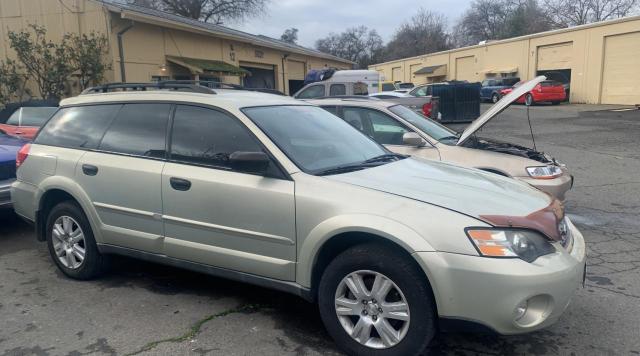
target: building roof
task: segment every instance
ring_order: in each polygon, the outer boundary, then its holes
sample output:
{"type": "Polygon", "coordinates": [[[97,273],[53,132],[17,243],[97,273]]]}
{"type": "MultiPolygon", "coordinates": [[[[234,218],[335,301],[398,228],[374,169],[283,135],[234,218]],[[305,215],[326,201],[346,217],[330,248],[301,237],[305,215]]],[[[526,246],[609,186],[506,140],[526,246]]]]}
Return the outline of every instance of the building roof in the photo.
{"type": "Polygon", "coordinates": [[[447,54],[471,49],[491,46],[496,44],[500,44],[518,41],[528,39],[532,39],[547,36],[577,31],[590,28],[606,26],[617,23],[640,20],[640,16],[630,16],[621,18],[586,24],[565,28],[546,31],[522,36],[498,40],[484,41],[479,44],[442,51],[439,52],[427,53],[415,56],[368,65],[373,69],[378,66],[418,59],[425,57],[431,57],[437,55],[447,54]]]}
{"type": "Polygon", "coordinates": [[[127,18],[142,22],[153,23],[159,25],[165,24],[180,27],[188,31],[198,31],[217,36],[268,48],[274,48],[282,51],[338,61],[347,64],[354,64],[354,62],[313,49],[269,37],[262,35],[256,35],[215,24],[200,21],[145,7],[122,3],[116,0],[92,0],[104,5],[110,11],[120,13],[121,18],[127,18]]]}
{"type": "Polygon", "coordinates": [[[190,58],[173,56],[165,56],[168,61],[189,69],[193,74],[200,74],[208,72],[217,72],[240,76],[245,75],[250,75],[251,73],[247,70],[222,61],[190,58]]]}

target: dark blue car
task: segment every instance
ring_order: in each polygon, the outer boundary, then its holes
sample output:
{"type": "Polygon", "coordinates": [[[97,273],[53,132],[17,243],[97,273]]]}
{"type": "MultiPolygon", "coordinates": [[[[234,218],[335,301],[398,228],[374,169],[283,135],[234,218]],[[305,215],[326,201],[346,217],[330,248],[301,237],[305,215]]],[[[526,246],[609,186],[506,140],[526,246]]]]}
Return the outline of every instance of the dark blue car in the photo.
{"type": "Polygon", "coordinates": [[[503,89],[511,88],[515,84],[521,80],[517,77],[509,77],[507,78],[497,78],[485,79],[482,84],[480,91],[480,96],[481,100],[486,101],[490,101],[495,103],[501,98],[500,91],[503,89]]]}
{"type": "Polygon", "coordinates": [[[0,132],[0,208],[5,207],[11,204],[10,187],[16,177],[16,163],[15,163],[17,154],[21,147],[28,143],[28,141],[22,139],[9,136],[2,132],[0,132]]]}

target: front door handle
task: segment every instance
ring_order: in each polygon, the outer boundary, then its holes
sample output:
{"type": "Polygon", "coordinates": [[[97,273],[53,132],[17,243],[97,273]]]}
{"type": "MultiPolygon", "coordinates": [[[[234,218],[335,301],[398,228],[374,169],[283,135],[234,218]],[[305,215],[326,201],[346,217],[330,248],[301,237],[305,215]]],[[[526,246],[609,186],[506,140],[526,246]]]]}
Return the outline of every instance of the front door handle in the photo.
{"type": "Polygon", "coordinates": [[[85,175],[90,176],[95,176],[97,175],[99,170],[97,166],[87,164],[83,164],[82,166],[82,170],[85,175]]]}
{"type": "Polygon", "coordinates": [[[189,180],[178,178],[174,177],[170,178],[170,184],[173,189],[180,191],[188,191],[191,187],[191,183],[189,180]]]}

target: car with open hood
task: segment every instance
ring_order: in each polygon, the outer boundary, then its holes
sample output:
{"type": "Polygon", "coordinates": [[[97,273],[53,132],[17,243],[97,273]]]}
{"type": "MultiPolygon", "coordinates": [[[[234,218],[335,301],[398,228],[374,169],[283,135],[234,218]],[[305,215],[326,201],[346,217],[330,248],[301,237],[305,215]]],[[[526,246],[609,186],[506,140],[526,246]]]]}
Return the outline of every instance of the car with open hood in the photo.
{"type": "Polygon", "coordinates": [[[573,184],[573,179],[566,166],[548,155],[523,146],[475,136],[477,131],[500,113],[521,95],[537,85],[545,77],[539,77],[515,89],[513,93],[506,96],[469,125],[462,133],[458,133],[438,123],[390,101],[380,101],[332,98],[308,101],[330,111],[393,152],[440,161],[445,161],[466,167],[475,168],[512,178],[531,185],[563,201],[573,184]]]}
{"type": "MultiPolygon", "coordinates": [[[[437,330],[461,323],[483,326],[504,334],[519,334],[543,328],[558,320],[584,278],[585,242],[557,200],[519,181],[477,170],[392,153],[342,120],[319,107],[292,98],[240,90],[221,90],[159,82],[146,84],[116,84],[92,89],[86,94],[65,100],[23,154],[12,191],[16,213],[35,223],[37,239],[47,242],[52,260],[64,275],[81,280],[99,277],[113,253],[176,266],[292,293],[319,304],[322,320],[339,347],[353,355],[417,355],[423,353],[437,330]]],[[[73,284],[71,289],[83,289],[82,284],[73,284]]]]}

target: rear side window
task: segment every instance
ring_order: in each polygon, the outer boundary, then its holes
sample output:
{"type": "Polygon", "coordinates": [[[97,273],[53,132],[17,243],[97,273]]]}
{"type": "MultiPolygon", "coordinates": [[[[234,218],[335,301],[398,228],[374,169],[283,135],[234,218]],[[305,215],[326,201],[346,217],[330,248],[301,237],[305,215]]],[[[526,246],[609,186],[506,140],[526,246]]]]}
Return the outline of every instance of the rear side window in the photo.
{"type": "Polygon", "coordinates": [[[99,147],[100,150],[111,152],[158,158],[164,158],[166,151],[166,135],[171,105],[169,104],[155,104],[127,104],[123,106],[112,124],[107,131],[99,147]]]}
{"type": "MultiPolygon", "coordinates": [[[[263,152],[262,148],[244,126],[233,117],[225,113],[216,110],[194,106],[178,105],[175,113],[172,132],[171,147],[171,160],[187,163],[224,168],[231,168],[229,164],[229,157],[231,153],[239,151],[250,152],[263,152]]],[[[270,165],[270,169],[275,169],[275,165],[270,165]]]]}
{"type": "Polygon", "coordinates": [[[58,111],[41,130],[34,142],[38,144],[73,148],[92,149],[96,149],[107,128],[122,105],[117,105],[101,105],[64,108],[58,111]]]}
{"type": "Polygon", "coordinates": [[[57,107],[22,107],[21,121],[21,125],[24,126],[40,127],[57,111],[57,107]]]}
{"type": "Polygon", "coordinates": [[[343,84],[332,84],[330,87],[330,96],[345,95],[346,95],[346,86],[343,84]]]}
{"type": "Polygon", "coordinates": [[[297,98],[302,99],[308,99],[321,97],[325,96],[324,89],[325,91],[324,85],[315,85],[303,90],[297,97],[297,98]]]}

